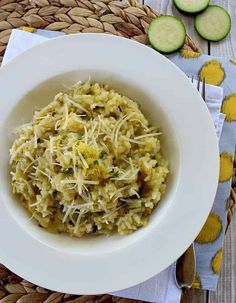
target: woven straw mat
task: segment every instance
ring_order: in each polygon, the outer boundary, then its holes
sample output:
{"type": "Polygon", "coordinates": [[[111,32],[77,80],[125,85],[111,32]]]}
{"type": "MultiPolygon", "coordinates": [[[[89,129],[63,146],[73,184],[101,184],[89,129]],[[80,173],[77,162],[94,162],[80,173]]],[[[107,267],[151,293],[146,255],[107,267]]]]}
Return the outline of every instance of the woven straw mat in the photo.
{"type": "MultiPolygon", "coordinates": [[[[135,0],[112,1],[106,0],[101,1],[93,0],[92,1],[84,0],[0,0],[0,63],[1,61],[12,29],[28,26],[35,28],[42,28],[55,31],[62,31],[68,34],[80,32],[107,33],[130,38],[145,44],[147,43],[146,31],[148,26],[152,19],[160,15],[149,7],[136,2],[135,0]]],[[[200,53],[200,50],[191,39],[188,35],[185,42],[184,48],[200,53]]]]}
{"type": "MultiPolygon", "coordinates": [[[[147,44],[147,38],[146,34],[147,28],[152,19],[159,15],[156,11],[133,0],[119,1],[115,1],[105,0],[101,1],[73,0],[0,0],[0,64],[13,28],[30,27],[58,31],[62,31],[68,34],[83,32],[108,33],[132,39],[142,43],[147,44]]],[[[0,265],[0,303],[59,303],[63,302],[72,303],[108,303],[112,302],[123,303],[133,303],[139,301],[115,297],[110,295],[94,296],[78,296],[54,292],[37,286],[25,280],[14,274],[2,265],[0,265]]],[[[236,177],[234,177],[231,195],[229,202],[228,222],[230,222],[233,214],[233,206],[235,202],[236,177]]],[[[201,51],[187,35],[184,48],[197,52],[201,51]]]]}

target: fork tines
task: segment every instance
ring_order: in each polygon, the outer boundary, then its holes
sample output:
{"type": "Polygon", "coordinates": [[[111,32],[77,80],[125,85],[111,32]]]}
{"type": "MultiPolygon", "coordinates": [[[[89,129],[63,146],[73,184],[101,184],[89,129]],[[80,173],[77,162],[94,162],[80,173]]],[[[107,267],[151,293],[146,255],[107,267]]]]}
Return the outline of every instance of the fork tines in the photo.
{"type": "MultiPolygon", "coordinates": [[[[206,100],[206,84],[205,77],[201,78],[202,77],[198,77],[197,84],[197,89],[201,94],[204,101],[206,100]]],[[[191,80],[191,82],[194,83],[194,78],[192,75],[191,80]]]]}

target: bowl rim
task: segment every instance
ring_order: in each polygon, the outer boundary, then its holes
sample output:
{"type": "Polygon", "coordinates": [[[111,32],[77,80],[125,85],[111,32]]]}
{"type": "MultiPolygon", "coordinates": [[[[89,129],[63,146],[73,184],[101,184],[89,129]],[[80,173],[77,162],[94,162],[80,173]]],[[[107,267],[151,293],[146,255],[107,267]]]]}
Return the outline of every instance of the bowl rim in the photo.
{"type": "MultiPolygon", "coordinates": [[[[58,73],[62,67],[57,67],[48,61],[46,53],[52,55],[59,46],[65,51],[65,45],[74,47],[78,50],[87,48],[88,53],[91,45],[99,49],[104,49],[104,53],[113,50],[112,59],[116,56],[120,59],[119,52],[127,55],[146,60],[146,65],[165,66],[167,75],[173,78],[172,72],[176,78],[176,85],[181,82],[181,87],[185,89],[191,99],[188,110],[198,108],[198,114],[201,119],[200,131],[194,125],[193,134],[197,133],[196,144],[202,143],[200,133],[201,129],[205,128],[203,150],[199,149],[199,156],[193,151],[193,147],[188,147],[198,159],[203,161],[199,167],[207,173],[203,175],[197,172],[188,183],[192,191],[197,194],[196,190],[191,182],[195,182],[206,190],[199,196],[203,199],[199,203],[201,209],[199,214],[195,218],[195,222],[189,218],[185,218],[186,224],[190,226],[186,234],[185,224],[178,224],[174,228],[162,220],[158,226],[162,229],[168,228],[172,232],[167,236],[157,232],[152,228],[145,237],[118,251],[98,256],[93,260],[88,256],[78,254],[70,255],[70,261],[67,255],[47,247],[23,231],[8,212],[2,202],[0,208],[5,217],[0,217],[0,237],[7,250],[0,252],[1,261],[11,270],[38,285],[55,290],[65,292],[77,294],[99,294],[123,289],[140,283],[150,278],[161,271],[177,259],[196,237],[207,217],[213,203],[218,182],[219,160],[218,142],[212,120],[206,106],[198,93],[192,86],[183,72],[166,58],[153,50],[137,42],[128,39],[105,34],[79,34],[75,35],[58,37],[36,46],[22,53],[0,69],[0,86],[3,82],[2,91],[9,101],[6,106],[1,103],[0,107],[7,116],[12,105],[17,98],[16,93],[19,97],[24,95],[24,88],[16,86],[16,91],[7,91],[7,85],[11,80],[14,70],[22,70],[25,63],[26,68],[38,66],[38,74],[29,81],[32,89],[34,83],[39,83],[42,79],[37,78],[40,73],[42,77],[42,68],[49,64],[51,69],[46,70],[47,78],[58,73]],[[69,264],[69,269],[73,269],[75,264],[80,267],[82,273],[86,275],[85,281],[78,277],[76,283],[70,278],[70,283],[63,278],[53,279],[59,275],[56,265],[63,264],[66,259],[69,264]],[[167,244],[177,246],[170,252],[165,251],[167,244]],[[163,254],[161,264],[153,261],[163,254]],[[105,275],[98,279],[100,272],[105,269],[105,275]],[[25,255],[27,248],[34,256],[25,255]],[[8,231],[8,237],[3,235],[7,225],[8,231]],[[37,65],[36,56],[43,66],[37,65]],[[38,265],[35,264],[35,256],[38,256],[38,265]],[[13,258],[16,250],[19,258],[13,258]],[[41,270],[47,265],[47,273],[41,270]],[[87,271],[83,262],[90,267],[87,271]],[[154,234],[158,234],[159,238],[157,240],[154,234]],[[162,243],[165,249],[158,246],[162,243]],[[160,248],[156,253],[152,250],[160,248]],[[140,268],[134,268],[138,263],[140,268]],[[204,165],[209,168],[206,172],[204,165]],[[45,264],[46,259],[51,261],[45,264]],[[127,275],[128,271],[134,274],[127,275]],[[113,264],[116,259],[118,264],[113,264]],[[176,236],[180,237],[177,242],[176,236]],[[22,246],[18,247],[20,241],[22,246]],[[180,236],[184,233],[185,237],[180,236]],[[90,277],[92,272],[94,276],[90,277]]],[[[196,209],[187,205],[188,192],[187,198],[181,193],[186,202],[185,215],[196,209]]],[[[63,53],[56,53],[52,61],[63,58],[63,53]]],[[[174,216],[177,209],[175,205],[168,214],[174,216]]],[[[0,189],[0,198],[4,200],[5,190],[0,189]]],[[[182,218],[180,212],[175,218],[175,224],[182,218]]],[[[151,77],[143,80],[155,83],[151,77]]],[[[62,63],[65,72],[67,67],[66,63],[62,63]]],[[[69,273],[68,268],[62,266],[64,271],[69,273]]],[[[23,77],[18,82],[26,83],[23,77]]],[[[198,168],[197,164],[193,163],[193,169],[198,168]]],[[[126,58],[122,57],[123,61],[129,64],[126,58]]],[[[140,64],[145,71],[145,63],[140,64]]],[[[0,127],[5,122],[1,118],[0,127]]],[[[71,67],[72,58],[68,59],[71,67]]],[[[175,199],[180,198],[180,194],[177,194],[175,199]]],[[[71,274],[74,280],[76,274],[71,274]]],[[[112,62],[109,57],[110,67],[112,62]]],[[[118,66],[118,62],[112,65],[118,66]]],[[[192,119],[197,122],[196,117],[192,119]]],[[[73,55],[75,59],[75,49],[73,55]]]]}

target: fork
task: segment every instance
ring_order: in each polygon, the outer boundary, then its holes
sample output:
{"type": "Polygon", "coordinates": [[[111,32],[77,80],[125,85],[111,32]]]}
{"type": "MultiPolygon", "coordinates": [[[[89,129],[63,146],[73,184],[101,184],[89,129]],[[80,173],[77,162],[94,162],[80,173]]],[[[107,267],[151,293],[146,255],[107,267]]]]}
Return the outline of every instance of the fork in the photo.
{"type": "MultiPolygon", "coordinates": [[[[198,78],[197,87],[197,89],[201,94],[204,101],[206,100],[206,83],[205,78],[204,76],[202,80],[199,76],[198,78]],[[202,91],[201,88],[201,81],[202,83],[202,91]]],[[[191,82],[194,83],[194,78],[192,75],[191,82]]]]}
{"type": "MultiPolygon", "coordinates": [[[[176,263],[176,275],[175,277],[178,287],[185,291],[191,288],[194,282],[196,271],[196,260],[194,244],[193,242],[188,249],[179,257],[176,263]]],[[[204,101],[206,100],[206,85],[205,78],[201,79],[199,76],[197,84],[197,90],[202,93],[201,94],[204,101]],[[202,91],[201,88],[201,81],[202,83],[202,91]]],[[[191,80],[193,84],[194,82],[194,78],[192,76],[191,80]]]]}

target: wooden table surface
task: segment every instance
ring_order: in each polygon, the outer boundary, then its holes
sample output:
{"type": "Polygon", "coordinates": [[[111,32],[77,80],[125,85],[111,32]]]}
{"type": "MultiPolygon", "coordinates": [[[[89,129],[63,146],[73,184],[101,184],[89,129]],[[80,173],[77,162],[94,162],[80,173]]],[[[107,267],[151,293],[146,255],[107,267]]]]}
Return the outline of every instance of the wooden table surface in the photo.
{"type": "MultiPolygon", "coordinates": [[[[233,221],[227,233],[225,241],[225,246],[223,264],[218,285],[217,291],[213,292],[198,290],[190,290],[183,298],[182,303],[236,303],[236,217],[235,215],[233,221]]],[[[220,56],[224,56],[230,58],[236,58],[236,0],[212,0],[211,3],[220,5],[226,8],[231,15],[232,21],[232,27],[230,35],[223,41],[218,43],[209,43],[200,38],[194,29],[192,17],[184,16],[178,12],[174,6],[172,0],[145,0],[141,2],[146,4],[164,14],[172,14],[180,17],[185,23],[188,33],[198,45],[205,54],[220,56]]]]}
{"type": "MultiPolygon", "coordinates": [[[[230,227],[228,230],[225,241],[225,245],[223,263],[217,290],[216,292],[212,292],[200,290],[191,290],[184,295],[182,303],[236,303],[236,214],[230,227]]],[[[236,0],[211,0],[211,3],[220,5],[226,8],[231,15],[232,21],[232,27],[230,35],[223,41],[218,43],[209,43],[200,38],[194,29],[192,17],[182,15],[177,11],[173,5],[173,0],[137,0],[155,9],[160,13],[180,16],[186,26],[188,33],[202,50],[206,54],[220,56],[224,56],[229,58],[236,59],[236,0]]]]}

